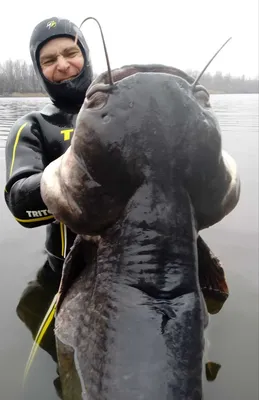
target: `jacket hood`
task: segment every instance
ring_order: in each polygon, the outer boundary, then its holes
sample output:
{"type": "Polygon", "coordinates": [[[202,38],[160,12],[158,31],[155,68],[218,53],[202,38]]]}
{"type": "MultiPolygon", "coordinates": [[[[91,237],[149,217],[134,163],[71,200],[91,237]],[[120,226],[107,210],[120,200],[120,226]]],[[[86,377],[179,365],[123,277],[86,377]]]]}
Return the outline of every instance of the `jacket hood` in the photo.
{"type": "Polygon", "coordinates": [[[53,16],[52,18],[46,19],[39,23],[33,30],[30,41],[30,53],[33,65],[37,76],[43,88],[49,95],[55,106],[62,109],[76,109],[80,108],[84,100],[86,92],[93,79],[93,73],[88,46],[80,29],[72,22],[66,19],[61,19],[53,16]],[[77,43],[81,50],[84,58],[84,66],[78,76],[70,80],[59,83],[51,82],[43,75],[39,61],[39,52],[43,45],[49,40],[60,37],[67,37],[75,39],[77,35],[78,40],[77,43]]]}

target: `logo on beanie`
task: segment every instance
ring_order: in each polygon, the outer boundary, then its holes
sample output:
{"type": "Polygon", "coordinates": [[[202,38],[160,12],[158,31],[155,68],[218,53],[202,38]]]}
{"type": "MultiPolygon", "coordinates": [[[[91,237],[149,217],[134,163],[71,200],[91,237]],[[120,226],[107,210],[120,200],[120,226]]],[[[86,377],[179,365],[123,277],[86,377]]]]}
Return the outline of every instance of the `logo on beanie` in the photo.
{"type": "Polygon", "coordinates": [[[57,21],[51,20],[53,21],[49,21],[46,26],[48,27],[46,28],[50,28],[48,29],[55,27],[57,23],[55,22],[57,21]]]}

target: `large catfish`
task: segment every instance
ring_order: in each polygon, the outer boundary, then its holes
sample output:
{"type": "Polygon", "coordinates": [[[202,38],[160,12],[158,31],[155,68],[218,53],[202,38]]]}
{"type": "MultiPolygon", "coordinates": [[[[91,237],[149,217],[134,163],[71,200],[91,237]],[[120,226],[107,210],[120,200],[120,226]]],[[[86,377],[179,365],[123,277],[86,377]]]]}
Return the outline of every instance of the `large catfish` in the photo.
{"type": "Polygon", "coordinates": [[[218,222],[234,209],[239,199],[240,183],[235,162],[222,148],[220,127],[210,105],[209,93],[201,86],[192,87],[194,79],[178,69],[161,65],[130,65],[112,71],[113,87],[108,86],[108,73],[101,74],[89,89],[79,115],[71,145],[64,155],[49,165],[44,172],[41,187],[43,199],[52,214],[79,235],[67,258],[63,273],[61,295],[57,310],[55,330],[64,400],[202,400],[202,375],[203,335],[207,320],[207,312],[198,279],[197,240],[199,231],[218,222]],[[88,236],[95,237],[95,243],[89,242],[88,236]]]}

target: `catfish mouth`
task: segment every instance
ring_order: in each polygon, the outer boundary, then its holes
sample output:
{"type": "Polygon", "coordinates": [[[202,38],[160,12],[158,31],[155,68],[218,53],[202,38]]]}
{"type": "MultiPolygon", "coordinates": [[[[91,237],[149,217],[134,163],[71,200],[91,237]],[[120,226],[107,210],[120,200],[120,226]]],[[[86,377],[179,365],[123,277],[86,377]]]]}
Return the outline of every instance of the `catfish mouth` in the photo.
{"type": "Polygon", "coordinates": [[[179,69],[172,67],[159,64],[134,64],[128,65],[115,69],[111,71],[112,83],[110,80],[108,70],[98,76],[92,83],[89,87],[86,93],[87,100],[97,92],[103,92],[107,93],[111,92],[116,89],[116,83],[132,75],[139,73],[163,73],[173,75],[181,78],[185,80],[188,84],[192,84],[194,82],[194,78],[193,78],[183,71],[179,69]]]}
{"type": "Polygon", "coordinates": [[[117,83],[124,79],[136,74],[143,73],[149,74],[158,73],[172,76],[173,77],[182,79],[182,84],[179,80],[179,85],[189,92],[203,107],[207,108],[211,107],[209,99],[210,95],[206,88],[201,85],[192,86],[195,81],[195,79],[183,71],[173,67],[160,64],[133,64],[131,65],[127,65],[110,71],[106,71],[98,76],[89,87],[86,93],[86,107],[93,109],[101,109],[106,103],[109,95],[117,90],[117,83]]]}

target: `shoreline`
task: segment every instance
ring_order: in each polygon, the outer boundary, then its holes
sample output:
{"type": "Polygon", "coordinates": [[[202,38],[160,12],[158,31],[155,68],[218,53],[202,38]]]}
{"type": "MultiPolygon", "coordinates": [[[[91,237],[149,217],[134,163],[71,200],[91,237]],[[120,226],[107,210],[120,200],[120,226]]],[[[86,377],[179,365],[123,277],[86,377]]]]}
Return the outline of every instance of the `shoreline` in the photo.
{"type": "Polygon", "coordinates": [[[0,94],[0,98],[5,98],[22,97],[45,97],[47,98],[48,96],[49,95],[37,92],[31,92],[33,93],[28,92],[26,93],[14,92],[14,93],[2,95],[3,94],[0,94]]]}
{"type": "MultiPolygon", "coordinates": [[[[3,95],[0,94],[0,98],[12,98],[19,97],[26,98],[30,97],[43,98],[48,98],[48,96],[47,94],[39,93],[23,93],[15,92],[15,93],[3,95]]],[[[208,90],[208,91],[211,95],[215,94],[219,95],[220,94],[224,95],[227,94],[239,95],[240,94],[259,94],[259,92],[228,92],[220,91],[208,90]]]]}

